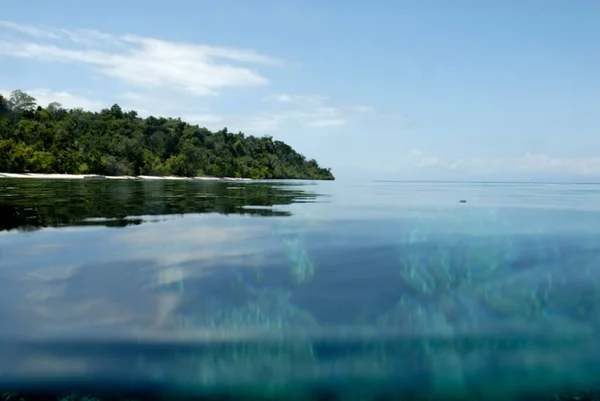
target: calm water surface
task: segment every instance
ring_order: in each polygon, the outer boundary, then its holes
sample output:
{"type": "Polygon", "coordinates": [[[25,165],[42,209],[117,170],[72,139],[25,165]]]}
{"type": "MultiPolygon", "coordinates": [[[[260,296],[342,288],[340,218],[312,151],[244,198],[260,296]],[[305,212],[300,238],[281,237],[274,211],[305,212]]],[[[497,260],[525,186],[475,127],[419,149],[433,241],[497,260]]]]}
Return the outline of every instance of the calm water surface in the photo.
{"type": "Polygon", "coordinates": [[[233,182],[64,180],[2,180],[0,187],[0,384],[7,386],[106,383],[208,393],[221,390],[310,396],[317,391],[342,394],[346,398],[376,397],[391,393],[439,397],[476,395],[506,399],[514,395],[597,387],[600,365],[600,185],[578,184],[405,183],[397,182],[233,182]]]}

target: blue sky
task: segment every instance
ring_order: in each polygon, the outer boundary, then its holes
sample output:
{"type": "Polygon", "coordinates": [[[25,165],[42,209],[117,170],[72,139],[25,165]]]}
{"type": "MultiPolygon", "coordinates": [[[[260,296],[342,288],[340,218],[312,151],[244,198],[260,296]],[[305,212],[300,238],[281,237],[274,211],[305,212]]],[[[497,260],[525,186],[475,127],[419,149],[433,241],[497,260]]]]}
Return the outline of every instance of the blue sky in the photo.
{"type": "Polygon", "coordinates": [[[58,100],[66,107],[100,109],[116,103],[145,115],[173,116],[217,130],[223,127],[256,135],[272,135],[333,170],[338,178],[377,177],[388,179],[600,180],[600,3],[592,0],[417,1],[297,0],[141,1],[41,1],[23,0],[4,3],[0,20],[0,93],[19,88],[35,96],[42,105],[58,100]]]}

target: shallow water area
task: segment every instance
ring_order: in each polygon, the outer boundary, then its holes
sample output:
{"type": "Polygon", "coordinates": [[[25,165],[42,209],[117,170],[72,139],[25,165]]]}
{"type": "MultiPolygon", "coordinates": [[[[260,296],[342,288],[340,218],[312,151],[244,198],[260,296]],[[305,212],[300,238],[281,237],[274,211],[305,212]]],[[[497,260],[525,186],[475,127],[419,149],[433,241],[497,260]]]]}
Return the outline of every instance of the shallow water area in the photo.
{"type": "Polygon", "coordinates": [[[559,393],[597,390],[600,370],[600,184],[548,184],[360,182],[137,180],[56,180],[4,178],[0,180],[0,317],[4,324],[0,326],[0,384],[9,391],[37,388],[98,390],[114,383],[115,390],[138,389],[165,395],[251,395],[255,397],[370,399],[397,397],[437,399],[549,399],[559,393]]]}

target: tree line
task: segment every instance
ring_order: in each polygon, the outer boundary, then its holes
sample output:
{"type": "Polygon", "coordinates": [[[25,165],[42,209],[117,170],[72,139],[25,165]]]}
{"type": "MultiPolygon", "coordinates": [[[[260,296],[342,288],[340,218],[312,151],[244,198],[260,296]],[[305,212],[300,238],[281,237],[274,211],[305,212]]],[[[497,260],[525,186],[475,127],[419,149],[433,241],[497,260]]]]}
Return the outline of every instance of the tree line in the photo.
{"type": "Polygon", "coordinates": [[[308,160],[285,143],[268,136],[258,137],[229,132],[226,127],[216,132],[187,123],[178,118],[149,117],[141,119],[135,111],[124,111],[116,104],[99,112],[84,111],[80,108],[66,109],[56,102],[51,103],[45,107],[39,106],[36,99],[23,91],[15,90],[7,97],[0,94],[0,171],[18,173],[52,173],[116,175],[145,175],[206,176],[263,179],[334,179],[330,168],[323,168],[313,159],[308,160]]]}

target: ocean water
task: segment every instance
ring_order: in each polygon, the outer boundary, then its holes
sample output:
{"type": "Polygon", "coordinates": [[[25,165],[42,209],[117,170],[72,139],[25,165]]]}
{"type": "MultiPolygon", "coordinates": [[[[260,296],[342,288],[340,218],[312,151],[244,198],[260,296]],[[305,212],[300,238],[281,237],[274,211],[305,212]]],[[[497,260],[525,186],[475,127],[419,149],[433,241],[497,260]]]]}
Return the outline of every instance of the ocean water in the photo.
{"type": "Polygon", "coordinates": [[[66,180],[2,179],[0,191],[0,393],[117,394],[155,398],[216,397],[268,399],[546,399],[600,388],[600,185],[589,184],[294,181],[261,182],[66,180]]]}

